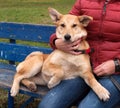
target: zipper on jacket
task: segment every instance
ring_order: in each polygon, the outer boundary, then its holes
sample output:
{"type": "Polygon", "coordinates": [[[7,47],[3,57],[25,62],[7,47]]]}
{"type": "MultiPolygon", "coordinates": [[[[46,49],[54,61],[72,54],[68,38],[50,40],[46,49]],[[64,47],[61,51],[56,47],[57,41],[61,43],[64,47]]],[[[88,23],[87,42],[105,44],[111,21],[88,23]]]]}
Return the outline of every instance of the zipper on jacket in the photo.
{"type": "Polygon", "coordinates": [[[106,0],[103,7],[103,15],[105,15],[106,11],[106,7],[110,0],[106,0]]]}
{"type": "Polygon", "coordinates": [[[101,35],[99,35],[101,38],[102,34],[102,27],[104,18],[106,13],[106,9],[108,4],[110,0],[105,0],[105,3],[104,3],[102,12],[101,17],[101,21],[100,30],[99,34],[101,35]]]}
{"type": "MultiPolygon", "coordinates": [[[[102,37],[102,29],[104,18],[106,14],[106,9],[108,4],[110,0],[105,0],[104,4],[103,5],[101,16],[100,26],[99,31],[99,36],[98,37],[99,41],[98,41],[100,45],[101,43],[103,38],[102,37]]],[[[99,46],[98,49],[98,53],[99,52],[101,48],[99,46]]],[[[97,57],[99,57],[99,53],[97,55],[97,57]]],[[[98,59],[95,61],[99,62],[98,59]]]]}

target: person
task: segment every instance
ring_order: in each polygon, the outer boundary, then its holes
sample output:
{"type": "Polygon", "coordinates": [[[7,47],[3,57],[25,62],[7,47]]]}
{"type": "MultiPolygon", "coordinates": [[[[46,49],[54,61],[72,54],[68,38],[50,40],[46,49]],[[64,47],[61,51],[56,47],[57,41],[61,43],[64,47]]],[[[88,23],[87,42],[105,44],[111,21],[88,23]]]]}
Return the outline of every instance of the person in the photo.
{"type": "MultiPolygon", "coordinates": [[[[88,32],[87,40],[89,43],[91,48],[94,48],[94,52],[90,54],[91,60],[92,61],[93,73],[97,76],[97,80],[110,92],[110,98],[108,101],[104,102],[98,98],[96,94],[89,88],[83,80],[82,78],[78,78],[66,80],[64,80],[58,85],[50,90],[46,95],[40,102],[38,107],[41,108],[70,108],[73,104],[77,103],[78,107],[79,108],[114,108],[120,101],[120,92],[116,86],[112,82],[109,76],[112,76],[119,84],[120,82],[120,73],[119,75],[120,69],[120,0],[76,0],[76,1],[69,13],[69,14],[78,15],[76,16],[83,15],[88,15],[93,17],[93,21],[89,24],[87,28],[86,28],[88,32]]],[[[75,55],[79,54],[79,52],[74,52],[75,48],[80,41],[78,40],[70,44],[65,43],[65,42],[60,39],[57,39],[55,34],[53,34],[50,38],[50,44],[54,50],[56,48],[75,55]]]]}

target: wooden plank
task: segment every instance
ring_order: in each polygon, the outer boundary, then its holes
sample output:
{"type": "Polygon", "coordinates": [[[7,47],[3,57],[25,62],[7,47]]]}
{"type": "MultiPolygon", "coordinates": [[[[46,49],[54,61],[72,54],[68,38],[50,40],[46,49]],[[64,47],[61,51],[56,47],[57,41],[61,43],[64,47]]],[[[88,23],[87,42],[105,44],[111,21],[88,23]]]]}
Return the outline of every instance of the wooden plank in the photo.
{"type": "Polygon", "coordinates": [[[40,42],[49,42],[49,38],[51,34],[55,33],[55,26],[45,25],[41,25],[29,24],[15,23],[11,23],[1,22],[0,25],[0,37],[3,38],[15,39],[16,41],[16,39],[19,40],[33,41],[40,42]]]}
{"type": "Polygon", "coordinates": [[[16,61],[18,62],[23,61],[26,56],[30,53],[34,51],[41,51],[45,53],[49,53],[53,50],[49,48],[38,47],[25,45],[16,44],[4,43],[1,42],[0,45],[0,58],[3,59],[7,60],[16,61]]]}
{"type": "Polygon", "coordinates": [[[1,63],[0,61],[0,69],[5,69],[10,71],[10,69],[13,73],[16,69],[16,65],[6,64],[8,63],[1,63]]]}

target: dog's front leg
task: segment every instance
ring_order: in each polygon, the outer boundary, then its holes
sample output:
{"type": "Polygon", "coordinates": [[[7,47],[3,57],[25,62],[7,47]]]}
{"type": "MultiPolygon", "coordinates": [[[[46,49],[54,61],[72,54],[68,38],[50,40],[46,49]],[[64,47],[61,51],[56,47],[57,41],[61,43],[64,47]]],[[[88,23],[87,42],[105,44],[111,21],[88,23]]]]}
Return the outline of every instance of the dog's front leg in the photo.
{"type": "Polygon", "coordinates": [[[54,70],[53,68],[53,71],[55,71],[53,75],[50,79],[48,83],[48,87],[51,88],[59,84],[62,79],[63,79],[64,73],[62,69],[56,69],[54,70]]]}
{"type": "Polygon", "coordinates": [[[49,66],[47,65],[47,66],[43,67],[43,73],[45,74],[45,73],[48,73],[46,75],[50,77],[50,80],[48,81],[48,87],[51,88],[57,85],[58,84],[60,83],[60,81],[63,79],[64,76],[64,73],[61,65],[56,65],[56,64],[53,64],[51,63],[49,64],[49,66]],[[50,67],[48,68],[48,67],[50,67]],[[48,67],[47,66],[48,66],[48,67]]]}
{"type": "Polygon", "coordinates": [[[101,100],[106,101],[111,97],[109,97],[110,95],[109,91],[102,86],[95,78],[93,74],[89,71],[87,72],[83,72],[82,76],[80,77],[84,77],[83,78],[85,81],[93,90],[101,100]]]}
{"type": "Polygon", "coordinates": [[[62,79],[59,77],[55,75],[54,76],[53,75],[48,83],[48,88],[52,88],[57,85],[59,84],[62,79]]]}

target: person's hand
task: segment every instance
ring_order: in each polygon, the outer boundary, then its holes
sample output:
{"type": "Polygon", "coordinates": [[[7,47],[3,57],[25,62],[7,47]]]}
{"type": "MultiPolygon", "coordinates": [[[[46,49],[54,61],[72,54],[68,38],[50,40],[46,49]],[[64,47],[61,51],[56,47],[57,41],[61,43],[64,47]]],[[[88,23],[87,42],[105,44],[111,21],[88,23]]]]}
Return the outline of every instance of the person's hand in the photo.
{"type": "Polygon", "coordinates": [[[108,60],[110,61],[107,61],[103,63],[96,67],[93,71],[97,76],[105,76],[110,75],[114,73],[115,73],[115,65],[113,60],[108,60]]]}
{"type": "Polygon", "coordinates": [[[73,50],[76,50],[79,46],[79,42],[80,44],[81,39],[76,40],[78,41],[70,42],[66,42],[61,39],[57,39],[55,40],[55,44],[57,48],[58,49],[59,49],[65,52],[72,54],[77,55],[81,54],[81,52],[76,52],[73,50]]]}

